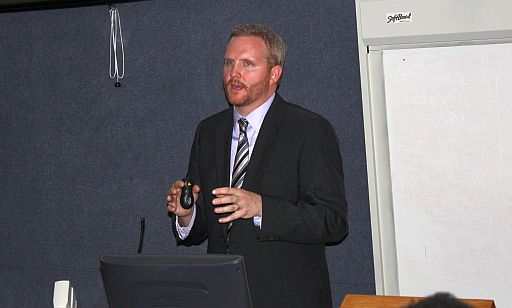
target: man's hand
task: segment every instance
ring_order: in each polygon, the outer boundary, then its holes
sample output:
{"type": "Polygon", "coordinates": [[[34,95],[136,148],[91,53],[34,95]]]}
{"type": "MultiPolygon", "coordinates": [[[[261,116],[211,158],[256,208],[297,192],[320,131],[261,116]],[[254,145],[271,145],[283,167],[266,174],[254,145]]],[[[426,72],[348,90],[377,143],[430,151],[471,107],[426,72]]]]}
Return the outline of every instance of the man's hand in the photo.
{"type": "Polygon", "coordinates": [[[220,188],[215,188],[211,193],[217,197],[212,202],[215,213],[231,213],[230,215],[219,219],[219,223],[227,223],[240,218],[244,218],[246,219],[262,215],[262,200],[260,195],[240,188],[224,187],[220,188]]]}
{"type": "MultiPolygon", "coordinates": [[[[167,198],[167,210],[177,216],[179,220],[178,222],[180,226],[184,227],[188,226],[192,217],[193,211],[193,207],[188,209],[184,209],[181,205],[180,201],[181,191],[185,184],[182,180],[178,180],[169,188],[169,192],[167,198]]],[[[193,185],[192,191],[194,196],[194,200],[198,200],[197,199],[201,188],[197,185],[193,185]]]]}

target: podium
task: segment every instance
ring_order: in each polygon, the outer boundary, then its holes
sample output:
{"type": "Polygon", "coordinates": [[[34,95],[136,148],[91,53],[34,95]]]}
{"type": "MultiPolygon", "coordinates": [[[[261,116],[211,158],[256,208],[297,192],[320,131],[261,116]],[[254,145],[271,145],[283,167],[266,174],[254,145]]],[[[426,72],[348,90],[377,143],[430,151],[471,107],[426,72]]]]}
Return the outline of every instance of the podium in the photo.
{"type": "MultiPolygon", "coordinates": [[[[369,295],[347,294],[344,299],[340,307],[341,308],[359,308],[363,307],[368,308],[403,308],[410,304],[419,301],[422,297],[391,296],[369,295]]],[[[463,302],[475,308],[496,308],[493,300],[473,299],[459,299],[463,302]]]]}

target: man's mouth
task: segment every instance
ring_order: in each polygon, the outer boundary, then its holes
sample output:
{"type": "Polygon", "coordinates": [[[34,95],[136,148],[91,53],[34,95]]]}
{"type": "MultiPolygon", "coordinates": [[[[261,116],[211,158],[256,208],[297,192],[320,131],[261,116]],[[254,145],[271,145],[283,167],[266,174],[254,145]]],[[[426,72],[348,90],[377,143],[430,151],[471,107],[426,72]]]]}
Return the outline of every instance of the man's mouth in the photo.
{"type": "Polygon", "coordinates": [[[246,87],[243,83],[230,81],[229,83],[229,87],[233,90],[237,91],[245,89],[246,87]]]}

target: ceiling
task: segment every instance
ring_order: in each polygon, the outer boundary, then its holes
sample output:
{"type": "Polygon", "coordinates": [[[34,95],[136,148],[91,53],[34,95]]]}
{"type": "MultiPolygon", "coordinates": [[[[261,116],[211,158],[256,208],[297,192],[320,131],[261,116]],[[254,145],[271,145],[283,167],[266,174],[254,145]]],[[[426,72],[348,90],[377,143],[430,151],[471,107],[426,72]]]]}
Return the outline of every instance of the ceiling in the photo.
{"type": "Polygon", "coordinates": [[[133,2],[138,0],[113,0],[109,1],[105,0],[45,0],[0,0],[0,12],[22,11],[29,10],[36,10],[49,9],[70,7],[83,6],[99,5],[108,4],[113,4],[123,2],[133,2]]]}

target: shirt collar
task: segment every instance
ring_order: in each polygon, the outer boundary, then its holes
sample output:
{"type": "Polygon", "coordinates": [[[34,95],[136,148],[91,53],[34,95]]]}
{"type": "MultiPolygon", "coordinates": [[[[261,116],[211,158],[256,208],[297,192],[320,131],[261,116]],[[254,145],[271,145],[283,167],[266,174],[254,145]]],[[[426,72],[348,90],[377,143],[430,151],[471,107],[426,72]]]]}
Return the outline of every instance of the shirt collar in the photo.
{"type": "MultiPolygon", "coordinates": [[[[270,98],[264,103],[250,113],[245,117],[249,123],[249,126],[253,128],[257,131],[259,131],[261,127],[266,114],[268,111],[275,97],[275,91],[270,98]]],[[[233,113],[235,130],[238,130],[238,120],[243,117],[236,110],[236,108],[233,108],[233,113]]]]}

